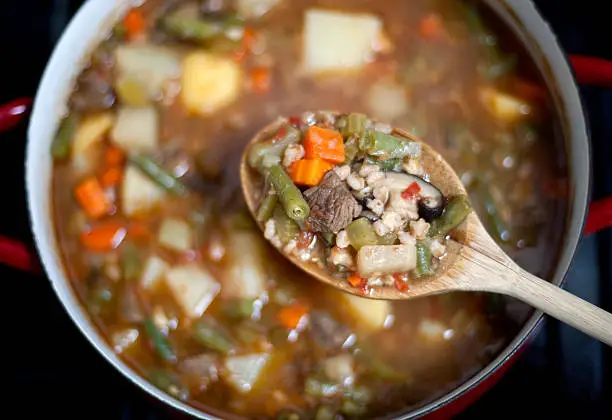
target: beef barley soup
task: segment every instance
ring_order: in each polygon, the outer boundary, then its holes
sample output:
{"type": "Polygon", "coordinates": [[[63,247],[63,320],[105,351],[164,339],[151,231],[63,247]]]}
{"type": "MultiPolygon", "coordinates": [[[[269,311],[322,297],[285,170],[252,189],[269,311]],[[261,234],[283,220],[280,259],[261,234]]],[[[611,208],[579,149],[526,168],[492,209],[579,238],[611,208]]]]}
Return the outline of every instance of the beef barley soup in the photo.
{"type": "MultiPolygon", "coordinates": [[[[474,205],[495,237],[524,267],[544,277],[556,261],[566,184],[561,150],[554,141],[546,96],[527,57],[506,33],[493,33],[484,22],[496,22],[477,4],[452,0],[234,0],[149,0],[127,13],[93,52],[70,97],[69,110],[54,140],[53,211],[67,275],[82,303],[114,351],[148,380],[170,395],[223,418],[331,419],[386,416],[407,410],[448,391],[487,364],[517,331],[525,310],[517,303],[481,294],[456,294],[404,302],[375,301],[342,293],[305,276],[268,245],[244,207],[239,185],[238,168],[241,152],[253,134],[278,115],[291,115],[295,121],[313,118],[304,111],[316,109],[365,114],[410,131],[438,149],[459,172],[474,205]]],[[[305,237],[296,247],[309,245],[305,237]]]]}

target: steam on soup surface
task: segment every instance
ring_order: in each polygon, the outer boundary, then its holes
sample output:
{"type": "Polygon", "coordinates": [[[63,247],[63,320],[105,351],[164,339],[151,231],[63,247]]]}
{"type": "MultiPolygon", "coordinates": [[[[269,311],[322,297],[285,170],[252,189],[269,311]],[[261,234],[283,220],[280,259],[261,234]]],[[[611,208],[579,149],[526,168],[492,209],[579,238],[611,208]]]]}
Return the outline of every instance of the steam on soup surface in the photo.
{"type": "MultiPolygon", "coordinates": [[[[399,303],[376,301],[345,295],[304,276],[269,247],[246,212],[239,188],[238,161],[247,140],[278,114],[306,118],[304,110],[321,109],[365,113],[412,131],[440,150],[459,171],[480,214],[501,243],[528,269],[545,275],[556,257],[564,181],[555,165],[544,91],[532,79],[528,60],[501,47],[499,38],[488,31],[474,5],[449,0],[329,1],[284,0],[188,1],[150,0],[130,12],[94,52],[86,69],[80,74],[52,150],[55,160],[53,187],[55,224],[68,275],[78,296],[113,349],[146,378],[172,396],[223,417],[318,419],[372,417],[394,414],[446,392],[486,364],[518,329],[501,300],[478,294],[459,294],[399,303]],[[538,153],[544,143],[549,153],[538,153]]],[[[311,237],[304,237],[296,246],[307,247],[311,237]]]]}

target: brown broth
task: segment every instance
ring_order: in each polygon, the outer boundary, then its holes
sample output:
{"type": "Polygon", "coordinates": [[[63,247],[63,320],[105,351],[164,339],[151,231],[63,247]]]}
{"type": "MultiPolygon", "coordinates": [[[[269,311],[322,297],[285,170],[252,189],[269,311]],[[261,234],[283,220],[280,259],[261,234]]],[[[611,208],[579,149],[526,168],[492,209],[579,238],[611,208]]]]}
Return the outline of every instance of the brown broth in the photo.
{"type": "MultiPolygon", "coordinates": [[[[486,218],[490,230],[499,230],[501,244],[525,268],[544,277],[550,273],[557,257],[564,214],[566,178],[554,159],[564,153],[554,139],[546,95],[529,118],[529,136],[516,133],[527,126],[502,124],[485,110],[475,91],[486,82],[477,69],[486,54],[466,26],[461,7],[453,0],[376,1],[372,0],[288,0],[253,24],[268,40],[264,55],[248,57],[241,65],[248,70],[265,62],[272,65],[272,86],[264,96],[244,90],[237,101],[210,118],[191,117],[177,101],[168,106],[159,106],[162,147],[172,146],[207,168],[220,165],[220,181],[205,184],[201,192],[164,200],[159,209],[139,221],[151,235],[133,243],[143,255],[159,254],[171,265],[191,260],[203,265],[221,284],[232,263],[234,244],[228,241],[236,211],[244,210],[239,186],[238,167],[241,151],[253,134],[278,115],[300,115],[304,110],[331,109],[343,112],[363,112],[376,115],[376,110],[367,105],[367,88],[382,80],[400,81],[402,72],[418,57],[425,59],[427,70],[411,77],[429,77],[431,82],[406,81],[408,111],[387,122],[413,130],[440,151],[462,175],[480,214],[486,218]],[[394,51],[381,57],[358,74],[313,78],[302,73],[300,66],[302,18],[305,10],[316,5],[349,12],[366,12],[381,16],[394,51]],[[187,218],[213,201],[220,212],[206,228],[208,247],[198,247],[186,253],[169,252],[154,241],[159,224],[168,216],[187,218]],[[438,43],[420,39],[416,30],[420,19],[433,9],[443,16],[454,41],[438,43]],[[460,124],[474,134],[474,142],[453,138],[448,128],[460,124]],[[226,252],[218,262],[205,255],[213,238],[226,252]],[[482,197],[505,202],[494,216],[482,197]]],[[[249,322],[237,322],[225,316],[223,290],[206,311],[234,334],[247,323],[260,334],[259,342],[240,345],[240,354],[263,350],[274,355],[251,393],[240,395],[221,378],[201,390],[191,386],[188,402],[199,409],[226,417],[277,418],[282,410],[293,410],[311,419],[320,403],[340,404],[338,398],[314,398],[304,395],[304,382],[329,355],[314,343],[308,330],[300,332],[294,342],[287,339],[289,332],[278,327],[277,315],[282,306],[276,294],[288,294],[314,308],[329,314],[356,334],[357,344],[342,353],[353,354],[358,385],[368,387],[374,396],[365,417],[385,416],[413,408],[452,389],[488,363],[516,333],[529,309],[519,305],[520,316],[510,317],[506,302],[516,308],[516,302],[476,293],[427,298],[392,304],[393,321],[389,327],[371,332],[339,303],[340,293],[307,278],[262,241],[262,252],[266,259],[267,299],[260,316],[249,322]],[[372,378],[362,354],[369,348],[394,371],[405,376],[399,383],[372,378]],[[436,321],[447,333],[427,339],[419,328],[424,320],[436,321]]],[[[129,328],[139,329],[140,337],[121,357],[146,377],[155,368],[178,374],[177,366],[163,362],[148,345],[140,322],[127,322],[118,307],[130,284],[123,279],[103,281],[114,292],[110,304],[100,313],[88,306],[93,285],[89,279],[95,265],[116,266],[123,247],[105,254],[91,253],[81,246],[80,234],[96,223],[85,219],[71,192],[82,177],[70,162],[57,161],[53,177],[53,207],[55,224],[69,279],[99,329],[111,340],[112,333],[129,328]]],[[[140,296],[150,308],[161,307],[179,326],[169,334],[179,360],[209,351],[193,340],[190,330],[196,321],[186,316],[164,286],[140,296]]],[[[509,90],[516,75],[539,84],[530,60],[507,33],[501,33],[502,50],[517,53],[519,67],[490,85],[509,90]]],[[[143,7],[150,22],[161,13],[165,0],[148,0],[143,7]]],[[[167,43],[183,55],[194,46],[167,43]]],[[[104,165],[98,157],[89,172],[100,173],[104,165]]],[[[126,224],[129,220],[119,211],[109,218],[126,224]]],[[[109,41],[104,48],[113,48],[115,41],[109,41]]]]}

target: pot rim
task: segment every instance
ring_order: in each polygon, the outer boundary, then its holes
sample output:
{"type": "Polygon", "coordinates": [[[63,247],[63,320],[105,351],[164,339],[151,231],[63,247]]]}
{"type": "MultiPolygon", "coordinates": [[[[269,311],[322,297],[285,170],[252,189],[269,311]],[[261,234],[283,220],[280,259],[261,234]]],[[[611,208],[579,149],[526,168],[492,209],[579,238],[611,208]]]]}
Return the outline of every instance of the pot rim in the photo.
{"type": "MultiPolygon", "coordinates": [[[[55,132],[66,107],[66,99],[87,55],[101,40],[101,29],[108,29],[131,4],[130,0],[88,0],[81,7],[68,25],[54,49],[43,75],[35,100],[29,127],[25,164],[28,208],[35,245],[54,291],[68,314],[81,332],[106,360],[133,383],[169,406],[198,418],[219,419],[210,412],[205,412],[171,397],[154,386],[117,355],[101,335],[80,303],[67,279],[54,230],[50,194],[51,161],[48,148],[51,136],[55,132]]],[[[539,65],[541,72],[543,65],[550,72],[545,76],[550,88],[559,89],[556,106],[564,118],[564,131],[568,160],[571,160],[572,198],[569,203],[564,240],[552,283],[562,284],[582,236],[590,192],[590,153],[589,134],[579,92],[567,59],[551,30],[530,0],[485,0],[499,17],[511,10],[513,16],[505,22],[520,38],[530,35],[531,39],[520,39],[542,49],[539,65]],[[526,21],[530,28],[521,27],[526,21]]],[[[452,402],[483,381],[514,355],[542,321],[542,312],[535,311],[515,337],[499,354],[495,359],[457,387],[411,411],[398,416],[402,419],[417,418],[452,402]]]]}

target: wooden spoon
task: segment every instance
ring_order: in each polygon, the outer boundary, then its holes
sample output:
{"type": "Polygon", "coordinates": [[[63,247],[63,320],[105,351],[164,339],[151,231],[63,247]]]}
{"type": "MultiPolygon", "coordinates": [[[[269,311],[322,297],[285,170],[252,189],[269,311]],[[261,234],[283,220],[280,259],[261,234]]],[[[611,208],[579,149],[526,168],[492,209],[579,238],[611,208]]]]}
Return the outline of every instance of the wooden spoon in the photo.
{"type": "MultiPolygon", "coordinates": [[[[514,297],[612,346],[612,314],[605,311],[522,269],[501,249],[487,232],[476,214],[473,210],[465,220],[453,233],[447,244],[447,255],[435,275],[411,283],[408,291],[400,292],[395,287],[379,286],[370,288],[365,296],[369,298],[391,300],[406,300],[418,297],[458,291],[474,291],[499,293],[514,297]]],[[[439,188],[444,196],[467,195],[466,190],[451,166],[434,150],[425,143],[401,129],[394,128],[392,133],[422,143],[421,165],[430,176],[431,183],[439,188]]],[[[255,216],[261,196],[261,182],[257,173],[248,166],[246,158],[248,145],[242,156],[240,172],[243,193],[251,213],[255,216]]],[[[349,293],[364,296],[359,289],[352,287],[346,280],[333,277],[325,270],[312,263],[304,262],[293,256],[284,255],[294,264],[318,280],[349,293]]],[[[270,138],[287,119],[280,118],[257,133],[249,144],[270,138]]]]}

